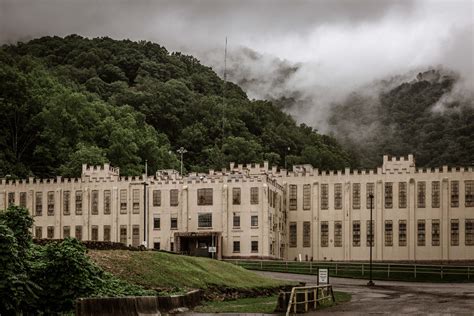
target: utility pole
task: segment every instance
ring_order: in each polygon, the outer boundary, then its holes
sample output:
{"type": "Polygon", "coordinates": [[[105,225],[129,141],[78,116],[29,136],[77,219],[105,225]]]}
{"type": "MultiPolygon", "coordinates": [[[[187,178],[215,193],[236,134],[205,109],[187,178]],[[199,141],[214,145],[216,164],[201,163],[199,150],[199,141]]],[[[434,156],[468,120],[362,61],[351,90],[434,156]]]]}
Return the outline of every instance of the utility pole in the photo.
{"type": "Polygon", "coordinates": [[[180,147],[177,151],[180,155],[181,159],[181,166],[180,171],[182,177],[183,174],[183,155],[188,152],[187,151],[184,147],[180,147]]]}
{"type": "Polygon", "coordinates": [[[145,160],[145,178],[143,183],[144,187],[143,186],[144,197],[143,195],[144,201],[144,238],[143,243],[146,248],[148,248],[147,241],[147,188],[148,184],[147,182],[148,178],[147,169],[147,160],[145,160]]]}
{"type": "Polygon", "coordinates": [[[369,194],[370,204],[370,264],[369,268],[370,272],[369,277],[369,282],[366,284],[370,287],[375,285],[372,279],[372,258],[373,238],[374,238],[373,231],[373,219],[372,215],[373,211],[373,200],[374,196],[373,193],[371,193],[369,194]]]}

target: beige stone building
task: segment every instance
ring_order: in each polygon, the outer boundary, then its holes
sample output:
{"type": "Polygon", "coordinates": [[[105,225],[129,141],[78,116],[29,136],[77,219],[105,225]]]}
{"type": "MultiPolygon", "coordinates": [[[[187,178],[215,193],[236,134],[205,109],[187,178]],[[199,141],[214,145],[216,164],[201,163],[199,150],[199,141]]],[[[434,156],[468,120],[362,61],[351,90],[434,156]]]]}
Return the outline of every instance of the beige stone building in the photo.
{"type": "Polygon", "coordinates": [[[231,165],[230,169],[217,172],[211,170],[206,174],[191,174],[183,178],[175,170],[163,170],[150,177],[120,177],[118,169],[105,165],[101,167],[83,166],[81,179],[50,179],[2,180],[0,186],[0,210],[12,204],[27,206],[34,218],[33,235],[38,238],[64,238],[69,236],[85,240],[106,240],[195,255],[230,258],[249,257],[296,260],[367,260],[369,254],[370,196],[372,192],[373,225],[374,239],[373,252],[375,260],[395,261],[402,260],[474,260],[474,173],[472,168],[417,169],[411,154],[408,159],[384,158],[382,167],[368,171],[352,170],[321,172],[309,165],[294,166],[292,171],[280,170],[265,163],[261,165],[231,165]]]}

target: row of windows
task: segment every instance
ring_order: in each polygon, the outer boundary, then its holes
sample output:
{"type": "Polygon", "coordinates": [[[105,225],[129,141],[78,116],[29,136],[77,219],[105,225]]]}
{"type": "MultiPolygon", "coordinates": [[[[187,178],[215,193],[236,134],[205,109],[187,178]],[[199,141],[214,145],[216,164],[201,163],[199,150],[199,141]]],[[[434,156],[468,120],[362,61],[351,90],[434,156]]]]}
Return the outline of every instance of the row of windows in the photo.
{"type": "MultiPolygon", "coordinates": [[[[384,222],[384,246],[389,247],[394,245],[393,223],[391,219],[384,222]]],[[[452,219],[450,223],[450,246],[459,246],[459,219],[452,219]]],[[[431,246],[440,246],[440,220],[435,219],[431,221],[431,246]]],[[[407,220],[399,220],[398,225],[398,246],[402,247],[407,246],[407,220]]],[[[474,245],[474,219],[465,219],[465,245],[474,245]]],[[[360,247],[361,243],[361,221],[352,221],[352,247],[360,247]]],[[[426,227],[425,220],[417,220],[417,246],[426,246],[426,227]]],[[[329,224],[326,220],[321,222],[320,239],[321,247],[329,247],[329,224]]],[[[342,247],[342,221],[335,221],[333,233],[334,241],[334,247],[342,247]]],[[[303,247],[311,247],[311,226],[310,222],[303,222],[303,247]]],[[[289,227],[289,247],[297,247],[297,222],[290,222],[289,227]]],[[[374,221],[366,220],[366,246],[369,248],[372,240],[372,245],[376,244],[373,238],[374,226],[374,221]]]]}
{"type": "MultiPolygon", "coordinates": [[[[233,252],[236,253],[240,253],[241,249],[241,245],[240,241],[233,241],[233,252]]],[[[258,253],[258,241],[251,241],[250,247],[252,253],[258,253]]]]}

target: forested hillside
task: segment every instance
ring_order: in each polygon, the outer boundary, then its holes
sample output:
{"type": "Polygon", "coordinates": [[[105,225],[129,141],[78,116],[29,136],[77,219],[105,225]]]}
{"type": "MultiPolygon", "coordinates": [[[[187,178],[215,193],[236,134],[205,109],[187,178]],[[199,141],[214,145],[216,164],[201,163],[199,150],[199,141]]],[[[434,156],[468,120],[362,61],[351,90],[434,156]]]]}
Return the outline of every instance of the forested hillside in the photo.
{"type": "Polygon", "coordinates": [[[0,50],[0,170],[0,176],[23,177],[30,175],[45,177],[56,175],[79,176],[81,163],[98,164],[108,161],[121,168],[121,175],[141,174],[146,159],[151,173],[161,168],[179,168],[176,149],[182,146],[189,150],[185,155],[185,170],[190,171],[203,171],[209,168],[221,169],[231,161],[239,163],[268,160],[273,164],[283,165],[286,157],[289,166],[296,163],[310,163],[322,169],[336,169],[351,165],[351,157],[330,137],[318,134],[313,128],[303,125],[298,126],[292,118],[266,101],[251,101],[239,87],[231,83],[226,84],[208,67],[201,65],[197,59],[177,53],[170,53],[162,46],[149,42],[118,41],[107,38],[88,39],[73,35],[64,38],[46,37],[14,45],[3,45],[0,50]]]}

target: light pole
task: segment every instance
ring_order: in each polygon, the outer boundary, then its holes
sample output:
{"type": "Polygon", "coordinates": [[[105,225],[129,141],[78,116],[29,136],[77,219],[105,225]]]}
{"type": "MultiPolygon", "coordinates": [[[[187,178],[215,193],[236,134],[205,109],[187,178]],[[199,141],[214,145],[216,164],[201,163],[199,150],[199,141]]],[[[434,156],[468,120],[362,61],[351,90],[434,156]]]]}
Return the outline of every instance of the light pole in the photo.
{"type": "Polygon", "coordinates": [[[287,168],[287,155],[290,151],[291,148],[289,147],[287,147],[287,153],[285,153],[285,171],[287,168]]]}
{"type": "Polygon", "coordinates": [[[183,174],[183,154],[187,153],[187,150],[183,147],[181,147],[176,151],[180,154],[181,158],[181,177],[183,174]]]}
{"type": "Polygon", "coordinates": [[[375,285],[372,279],[372,257],[373,237],[373,221],[372,217],[373,205],[373,200],[374,196],[373,193],[371,193],[369,194],[370,204],[370,263],[369,268],[370,272],[369,275],[369,282],[366,284],[369,286],[373,286],[375,285]]]}

